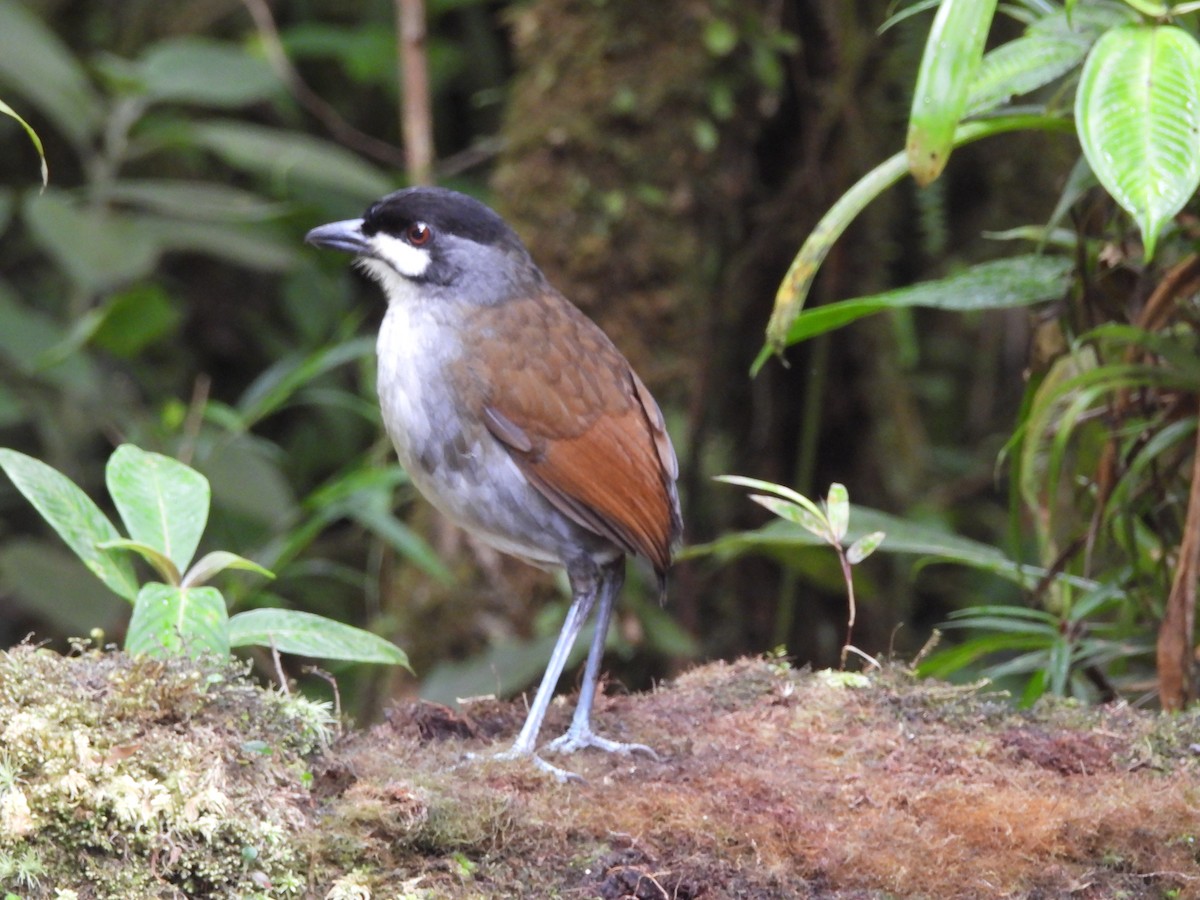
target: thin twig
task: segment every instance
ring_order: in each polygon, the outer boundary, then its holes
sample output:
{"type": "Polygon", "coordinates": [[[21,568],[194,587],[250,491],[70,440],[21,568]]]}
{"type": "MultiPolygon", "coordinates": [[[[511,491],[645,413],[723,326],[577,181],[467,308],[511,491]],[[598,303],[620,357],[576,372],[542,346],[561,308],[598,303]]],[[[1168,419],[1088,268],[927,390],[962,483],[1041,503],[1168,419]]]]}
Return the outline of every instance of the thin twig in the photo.
{"type": "Polygon", "coordinates": [[[303,672],[307,674],[313,674],[327,681],[330,685],[332,690],[334,701],[334,717],[340,734],[341,728],[342,714],[339,688],[336,678],[329,672],[314,665],[303,667],[303,672]]]}
{"type": "Polygon", "coordinates": [[[428,75],[426,18],[424,0],[395,0],[401,76],[400,85],[402,134],[408,175],[413,184],[431,184],[434,150],[432,128],[431,95],[428,75]]]}
{"type": "Polygon", "coordinates": [[[282,664],[280,652],[272,638],[270,645],[270,649],[275,670],[283,694],[290,695],[290,690],[287,677],[282,664]]]}
{"type": "Polygon", "coordinates": [[[334,138],[347,147],[390,167],[403,168],[406,162],[405,153],[390,143],[380,140],[354,127],[304,82],[288,57],[266,0],[241,0],[253,19],[269,63],[296,100],[327,129],[334,138]]]}

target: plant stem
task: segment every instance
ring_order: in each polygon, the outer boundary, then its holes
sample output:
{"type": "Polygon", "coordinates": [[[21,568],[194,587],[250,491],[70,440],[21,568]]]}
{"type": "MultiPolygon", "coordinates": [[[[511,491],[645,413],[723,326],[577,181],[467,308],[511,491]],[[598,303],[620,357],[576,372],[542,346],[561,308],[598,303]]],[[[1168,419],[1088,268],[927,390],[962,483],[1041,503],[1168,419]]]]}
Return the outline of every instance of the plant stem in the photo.
{"type": "Polygon", "coordinates": [[[853,627],[856,619],[856,604],[853,585],[852,567],[840,542],[835,546],[842,569],[847,588],[848,604],[848,616],[846,638],[841,655],[841,668],[845,668],[847,655],[851,648],[853,627]]]}

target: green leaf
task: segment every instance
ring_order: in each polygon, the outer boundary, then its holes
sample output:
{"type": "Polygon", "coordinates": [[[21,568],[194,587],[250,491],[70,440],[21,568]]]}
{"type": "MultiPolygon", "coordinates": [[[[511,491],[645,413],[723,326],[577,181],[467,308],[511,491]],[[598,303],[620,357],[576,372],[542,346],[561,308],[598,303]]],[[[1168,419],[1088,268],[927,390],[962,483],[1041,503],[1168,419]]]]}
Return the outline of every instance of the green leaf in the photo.
{"type": "Polygon", "coordinates": [[[294,355],[281,359],[256,378],[239,399],[238,408],[243,418],[245,428],[249,428],[262,419],[282,408],[293,399],[298,390],[324,374],[350,362],[373,357],[375,350],[375,338],[358,337],[320,349],[306,356],[294,355]]]}
{"type": "Polygon", "coordinates": [[[1136,26],[1115,28],[1098,39],[1084,65],[1075,108],[1077,127],[1087,160],[1102,185],[1122,207],[1132,215],[1142,231],[1147,261],[1153,257],[1159,233],[1200,187],[1200,154],[1197,150],[1197,137],[1200,132],[1200,46],[1188,32],[1170,25],[1136,26]]]}
{"type": "Polygon", "coordinates": [[[259,225],[197,221],[142,215],[138,219],[140,226],[153,233],[162,250],[173,250],[205,254],[257,271],[277,272],[286,270],[294,265],[299,256],[298,250],[259,225]]]}
{"type": "Polygon", "coordinates": [[[935,180],[944,168],[955,140],[955,133],[966,107],[969,91],[982,58],[985,43],[998,0],[942,0],[935,15],[921,61],[915,86],[906,145],[908,167],[918,184],[924,186],[935,180]]]}
{"type": "Polygon", "coordinates": [[[178,572],[186,570],[197,548],[209,515],[210,493],[208,481],[203,475],[178,461],[156,453],[144,451],[129,443],[118,447],[109,459],[106,469],[107,486],[130,536],[136,541],[150,546],[170,559],[178,572]]]}
{"type": "Polygon", "coordinates": [[[16,372],[51,385],[71,395],[95,402],[96,389],[101,380],[91,357],[85,354],[74,353],[62,354],[59,349],[67,337],[61,326],[47,314],[22,302],[4,283],[0,281],[0,358],[16,372]]]}
{"type": "Polygon", "coordinates": [[[98,546],[105,550],[124,550],[136,553],[144,558],[167,583],[173,586],[179,586],[181,582],[180,573],[174,562],[156,548],[141,542],[124,538],[101,542],[98,546]]]}
{"type": "Polygon", "coordinates": [[[81,205],[65,192],[49,188],[42,194],[29,196],[23,207],[24,220],[34,241],[84,293],[99,294],[145,277],[155,268],[161,248],[154,235],[135,218],[124,214],[81,205]]]}
{"type": "Polygon", "coordinates": [[[835,543],[840,544],[846,535],[848,527],[850,509],[848,492],[844,485],[834,482],[829,489],[826,501],[826,511],[832,534],[835,543]]]}
{"type": "Polygon", "coordinates": [[[765,491],[783,498],[807,510],[816,518],[821,521],[825,521],[825,514],[814,502],[790,488],[767,481],[742,476],[728,475],[714,476],[714,480],[726,483],[765,491]]]}
{"type": "Polygon", "coordinates": [[[93,573],[116,594],[132,602],[138,594],[137,582],[131,561],[123,554],[101,549],[97,545],[102,542],[121,538],[116,529],[90,498],[69,479],[51,467],[31,457],[10,449],[0,449],[0,465],[18,489],[93,573]]]}
{"type": "MultiPolygon", "coordinates": [[[[1051,575],[1046,569],[1014,561],[999,548],[950,533],[941,529],[919,524],[869,508],[852,505],[847,537],[853,542],[875,531],[886,532],[887,539],[880,549],[890,553],[914,554],[941,562],[960,563],[999,575],[1027,589],[1035,588],[1041,580],[1051,575]]],[[[795,524],[783,521],[774,521],[759,529],[727,535],[707,544],[687,546],[677,557],[681,560],[712,555],[725,561],[748,552],[766,553],[786,562],[796,550],[823,545],[823,541],[795,524]]],[[[1063,573],[1053,573],[1054,581],[1094,591],[1099,585],[1095,581],[1063,573]]]]}
{"type": "Polygon", "coordinates": [[[800,312],[786,336],[786,344],[790,345],[843,326],[863,317],[890,309],[921,307],[965,312],[1026,306],[1060,297],[1066,289],[1072,266],[1067,258],[1028,254],[980,264],[940,280],[920,283],[864,298],[857,298],[824,305],[800,312]]]}
{"type": "MultiPolygon", "coordinates": [[[[756,374],[772,353],[780,353],[788,344],[786,337],[796,317],[800,315],[817,272],[833,245],[849,225],[868,205],[908,172],[906,154],[900,153],[889,158],[864,176],[841,197],[820,220],[797,253],[777,291],[774,307],[768,327],[766,344],[753,364],[751,372],[756,374]]],[[[979,139],[1018,130],[1073,131],[1073,125],[1069,121],[1044,115],[1016,115],[962,124],[955,133],[954,146],[958,147],[979,139]]]]}
{"type": "Polygon", "coordinates": [[[0,3],[0,82],[10,85],[49,118],[59,130],[78,148],[86,148],[103,123],[103,104],[92,88],[77,56],[43,22],[27,5],[16,2],[0,3]]]}
{"type": "Polygon", "coordinates": [[[703,40],[706,48],[710,54],[716,57],[726,57],[736,48],[738,41],[738,32],[734,25],[724,19],[714,17],[705,24],[703,31],[703,40]]]}
{"type": "Polygon", "coordinates": [[[429,544],[397,518],[390,510],[376,503],[346,510],[346,514],[443,585],[451,585],[454,580],[453,576],[429,544]]]}
{"type": "Polygon", "coordinates": [[[43,146],[39,136],[33,128],[10,106],[0,99],[0,113],[13,118],[24,129],[37,151],[40,158],[40,171],[43,188],[48,184],[48,167],[43,146]]]}
{"type": "Polygon", "coordinates": [[[79,333],[80,343],[91,340],[98,346],[115,355],[127,359],[133,359],[147,347],[175,334],[184,316],[159,283],[144,283],[112,295],[101,305],[79,333]]]}
{"type": "Polygon", "coordinates": [[[285,93],[283,85],[265,59],[251,55],[236,45],[198,37],[183,37],[158,42],[150,47],[139,62],[137,72],[147,94],[156,101],[187,103],[216,108],[234,108],[271,99],[285,93]]]}
{"type": "Polygon", "coordinates": [[[871,555],[882,543],[885,537],[885,533],[881,531],[876,531],[865,535],[855,541],[846,551],[847,561],[852,565],[856,565],[871,555]]]}
{"type": "Polygon", "coordinates": [[[392,643],[370,632],[313,614],[290,610],[264,608],[239,613],[229,620],[230,642],[235,647],[255,645],[274,648],[282,652],[317,658],[389,664],[409,668],[407,654],[392,643]]]}
{"type": "Polygon", "coordinates": [[[293,180],[340,191],[363,202],[389,192],[395,186],[393,180],[352,153],[336,145],[292,131],[234,121],[224,122],[212,121],[188,126],[186,137],[195,145],[212,151],[233,166],[281,181],[293,180]]]}
{"type": "Polygon", "coordinates": [[[970,90],[965,114],[970,115],[989,110],[1009,101],[1013,97],[1029,93],[1050,83],[1075,67],[1087,54],[1089,43],[1082,37],[1034,33],[1015,39],[987,53],[983,58],[970,90]]]}
{"type": "Polygon", "coordinates": [[[214,576],[227,569],[250,571],[270,579],[275,577],[271,571],[252,561],[227,551],[213,551],[202,557],[187,573],[183,580],[183,586],[190,587],[203,584],[211,580],[214,576]]]}
{"type": "Polygon", "coordinates": [[[142,209],[178,219],[209,221],[219,223],[241,222],[256,223],[279,218],[288,212],[289,205],[269,200],[257,194],[230,185],[214,182],[171,179],[124,179],[103,187],[104,196],[108,201],[136,206],[142,209]]]}
{"type": "Polygon", "coordinates": [[[213,587],[186,588],[148,582],[138,593],[123,649],[132,655],[146,655],[154,657],[168,657],[182,654],[194,657],[210,654],[227,656],[230,648],[230,623],[222,595],[213,587]]]}
{"type": "Polygon", "coordinates": [[[203,469],[210,482],[214,501],[225,513],[234,514],[264,527],[277,528],[294,522],[297,512],[297,504],[290,485],[282,470],[277,446],[249,434],[237,434],[220,442],[203,461],[203,469]]]}
{"type": "Polygon", "coordinates": [[[800,505],[775,497],[753,494],[749,498],[766,508],[774,514],[785,520],[799,525],[822,539],[832,542],[833,538],[827,521],[824,516],[819,517],[800,505]]]}

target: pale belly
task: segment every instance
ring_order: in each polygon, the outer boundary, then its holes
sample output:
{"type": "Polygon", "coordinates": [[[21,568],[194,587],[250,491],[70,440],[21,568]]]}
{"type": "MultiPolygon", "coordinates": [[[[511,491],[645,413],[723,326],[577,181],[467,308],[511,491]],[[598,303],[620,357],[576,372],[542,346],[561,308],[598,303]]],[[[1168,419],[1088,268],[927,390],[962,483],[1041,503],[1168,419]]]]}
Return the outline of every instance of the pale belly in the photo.
{"type": "Polygon", "coordinates": [[[493,548],[540,566],[565,566],[582,552],[600,561],[616,557],[619,550],[556,510],[527,480],[509,454],[479,421],[464,417],[446,374],[461,351],[453,332],[433,321],[416,321],[411,313],[393,302],[379,335],[378,389],[385,426],[401,461],[418,490],[445,516],[493,548]]]}

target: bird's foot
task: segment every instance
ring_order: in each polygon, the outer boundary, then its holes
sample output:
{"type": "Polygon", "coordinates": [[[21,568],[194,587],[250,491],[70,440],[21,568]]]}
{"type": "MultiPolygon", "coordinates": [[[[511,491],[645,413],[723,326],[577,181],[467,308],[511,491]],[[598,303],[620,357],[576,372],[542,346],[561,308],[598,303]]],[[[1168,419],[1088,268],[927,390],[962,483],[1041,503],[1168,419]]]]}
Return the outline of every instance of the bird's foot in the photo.
{"type": "Polygon", "coordinates": [[[565,733],[547,744],[545,749],[549,752],[566,754],[587,748],[594,748],[606,752],[624,755],[642,754],[656,761],[660,760],[659,755],[650,747],[642,744],[618,742],[595,734],[590,728],[577,729],[572,727],[565,733]]]}
{"type": "Polygon", "coordinates": [[[560,783],[576,782],[581,783],[585,781],[580,775],[558,767],[546,761],[535,753],[514,747],[492,755],[493,759],[505,761],[527,759],[541,772],[553,778],[560,783]]]}

